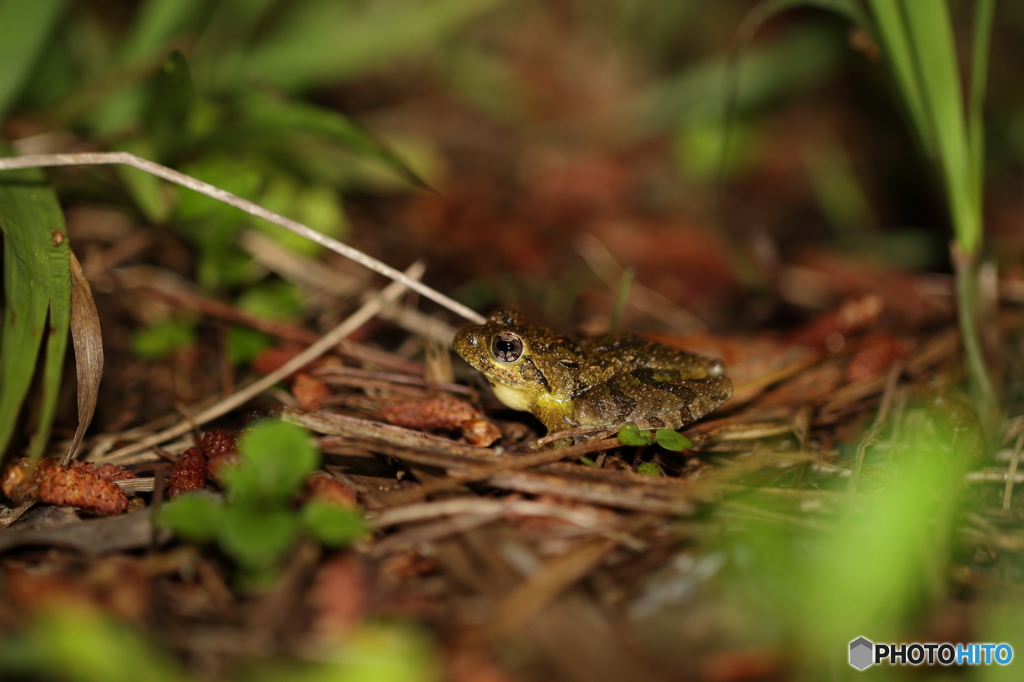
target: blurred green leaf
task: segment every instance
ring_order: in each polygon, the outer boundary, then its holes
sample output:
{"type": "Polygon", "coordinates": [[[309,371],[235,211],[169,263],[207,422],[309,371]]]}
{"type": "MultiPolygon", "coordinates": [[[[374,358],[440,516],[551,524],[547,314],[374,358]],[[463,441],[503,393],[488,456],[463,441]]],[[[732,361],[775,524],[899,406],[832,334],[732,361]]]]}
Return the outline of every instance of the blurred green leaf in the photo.
{"type": "Polygon", "coordinates": [[[62,600],[39,612],[31,619],[26,634],[6,637],[0,644],[0,676],[4,679],[40,679],[76,682],[184,682],[188,679],[178,662],[164,651],[143,640],[132,627],[114,620],[96,610],[86,608],[71,600],[62,600]]]}
{"type": "Polygon", "coordinates": [[[153,139],[158,150],[154,158],[162,158],[179,147],[186,128],[186,121],[196,96],[188,62],[180,50],[174,50],[148,84],[148,95],[143,118],[148,135],[153,139]]]}
{"type": "MultiPolygon", "coordinates": [[[[203,228],[194,230],[192,236],[203,249],[230,243],[240,226],[252,218],[246,213],[200,193],[176,186],[178,197],[176,208],[176,219],[183,221],[204,221],[203,228]],[[214,230],[204,229],[216,225],[214,230]]],[[[263,181],[263,176],[251,161],[246,159],[230,159],[218,156],[205,156],[200,160],[182,167],[182,172],[246,199],[255,200],[263,181]]]]}
{"type": "MultiPolygon", "coordinates": [[[[118,50],[117,61],[124,70],[136,66],[148,67],[155,58],[163,57],[159,53],[170,45],[172,39],[193,27],[212,4],[201,0],[147,0],[135,14],[135,19],[118,50]]],[[[137,123],[146,105],[146,95],[141,87],[134,87],[129,90],[122,90],[104,101],[93,117],[94,128],[100,133],[108,135],[137,123]]]]}
{"type": "Polygon", "coordinates": [[[274,509],[262,510],[250,506],[226,505],[224,510],[219,541],[221,549],[244,568],[258,569],[272,567],[290,550],[297,540],[298,518],[294,513],[284,509],[274,509]]]}
{"type": "Polygon", "coordinates": [[[302,524],[307,533],[325,546],[336,547],[351,544],[366,534],[368,529],[362,516],[357,510],[344,508],[314,499],[304,506],[301,513],[302,524]]]}
{"type": "Polygon", "coordinates": [[[196,336],[193,326],[184,321],[176,319],[168,319],[154,324],[149,327],[136,331],[132,338],[132,349],[135,355],[141,359],[152,361],[162,360],[169,357],[177,350],[194,345],[196,336]]]}
{"type": "MultiPolygon", "coordinates": [[[[293,175],[278,174],[269,178],[260,200],[261,205],[268,209],[290,217],[324,234],[340,240],[346,236],[347,222],[340,197],[334,189],[326,185],[304,186],[293,175]]],[[[320,253],[324,247],[308,239],[276,225],[263,221],[256,221],[253,227],[271,236],[287,248],[300,254],[312,257],[320,253]]]]}
{"type": "Polygon", "coordinates": [[[237,301],[237,306],[243,311],[253,316],[266,319],[284,321],[297,319],[301,312],[301,300],[300,293],[296,286],[290,282],[279,280],[272,280],[251,287],[241,294],[237,301]]]}
{"type": "Polygon", "coordinates": [[[374,2],[348,3],[320,0],[296,4],[266,39],[254,46],[243,60],[244,79],[266,79],[292,91],[336,82],[373,69],[394,58],[419,53],[438,43],[441,37],[495,6],[499,0],[378,0],[374,2]]]}
{"type": "Polygon", "coordinates": [[[499,121],[514,122],[525,113],[525,93],[521,92],[518,81],[506,62],[487,50],[473,44],[459,44],[448,47],[444,52],[445,63],[442,74],[461,97],[485,113],[499,121]]]}
{"type": "Polygon", "coordinates": [[[232,363],[237,366],[248,364],[263,350],[273,345],[273,341],[268,335],[248,327],[238,326],[231,326],[227,333],[227,352],[232,363]]]}
{"type": "MultiPolygon", "coordinates": [[[[804,89],[834,72],[847,50],[835,40],[835,33],[814,27],[806,27],[782,32],[765,46],[756,46],[747,51],[737,69],[738,84],[736,106],[741,110],[751,110],[791,91],[804,89]]],[[[701,62],[658,84],[647,94],[652,125],[657,129],[704,121],[723,121],[728,84],[723,75],[726,71],[727,61],[723,56],[701,62]]]]}
{"type": "Polygon", "coordinates": [[[65,0],[4,0],[0,5],[0,88],[0,121],[4,117],[23,87],[33,68],[41,58],[65,5],[65,0]]]}
{"type": "Polygon", "coordinates": [[[799,579],[798,637],[821,656],[867,632],[884,641],[898,641],[922,606],[944,595],[944,575],[949,559],[949,548],[963,475],[968,465],[981,455],[984,443],[977,418],[966,401],[952,395],[939,395],[908,409],[901,426],[901,439],[891,444],[891,456],[897,464],[896,476],[875,492],[866,492],[844,513],[837,527],[807,548],[802,561],[805,573],[799,579]]]}
{"type": "Polygon", "coordinates": [[[311,676],[308,682],[435,682],[442,679],[426,633],[417,627],[396,623],[364,625],[356,630],[336,652],[332,663],[319,669],[320,674],[311,676]]]}
{"type": "Polygon", "coordinates": [[[205,492],[194,492],[186,494],[175,500],[163,505],[157,518],[158,524],[171,530],[175,535],[188,541],[201,543],[210,542],[217,538],[223,525],[224,505],[219,498],[205,492]]]}
{"type": "MultiPolygon", "coordinates": [[[[123,165],[117,165],[116,171],[123,181],[139,209],[150,222],[157,224],[166,223],[170,216],[174,193],[160,178],[141,170],[123,165]]],[[[157,153],[152,141],[146,138],[137,137],[124,141],[116,147],[118,151],[125,151],[147,159],[157,158],[157,153]]]]}
{"type": "MultiPolygon", "coordinates": [[[[248,283],[255,272],[251,258],[235,247],[235,239],[240,229],[253,219],[246,213],[191,190],[176,187],[177,199],[175,210],[178,229],[199,248],[198,279],[203,287],[210,290],[241,283],[248,283]]],[[[183,168],[182,172],[246,199],[259,201],[258,193],[263,183],[263,175],[253,161],[228,159],[218,155],[208,155],[183,168]]]]}
{"type": "Polygon", "coordinates": [[[239,451],[242,456],[242,464],[225,474],[227,485],[234,501],[247,505],[282,504],[295,494],[307,475],[319,465],[319,454],[310,441],[309,434],[299,427],[279,421],[267,421],[256,426],[243,437],[239,444],[239,451]]]}
{"type": "Polygon", "coordinates": [[[758,159],[764,146],[758,128],[754,125],[736,122],[727,133],[727,127],[720,121],[708,119],[682,123],[678,128],[674,140],[675,157],[680,167],[693,177],[704,180],[711,180],[721,173],[725,177],[731,177],[742,173],[750,168],[758,159]],[[729,154],[723,160],[723,146],[729,142],[729,154]]]}
{"type": "Polygon", "coordinates": [[[70,254],[63,214],[56,197],[37,168],[0,173],[0,227],[4,241],[4,291],[3,330],[0,339],[0,455],[6,450],[37,367],[37,358],[45,338],[46,347],[36,430],[30,448],[30,456],[37,457],[42,453],[52,422],[61,383],[62,370],[70,325],[70,254]]]}
{"type": "Polygon", "coordinates": [[[308,104],[270,96],[263,92],[253,90],[239,100],[237,142],[249,146],[258,145],[281,167],[302,171],[302,175],[336,183],[345,177],[344,169],[338,167],[337,154],[339,150],[350,152],[349,163],[361,159],[373,159],[413,186],[426,187],[424,181],[390,148],[375,138],[355,122],[336,111],[308,104]]]}

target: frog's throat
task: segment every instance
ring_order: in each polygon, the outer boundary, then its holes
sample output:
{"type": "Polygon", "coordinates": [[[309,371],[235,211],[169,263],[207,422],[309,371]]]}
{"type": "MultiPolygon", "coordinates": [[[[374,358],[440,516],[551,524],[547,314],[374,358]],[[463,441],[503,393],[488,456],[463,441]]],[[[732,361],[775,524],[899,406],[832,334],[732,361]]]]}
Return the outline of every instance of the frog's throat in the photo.
{"type": "Polygon", "coordinates": [[[546,393],[541,390],[532,390],[519,386],[508,385],[497,381],[491,381],[492,389],[496,397],[504,404],[512,409],[540,414],[558,413],[572,419],[573,413],[572,399],[567,396],[561,397],[551,393],[546,393]]]}
{"type": "Polygon", "coordinates": [[[537,397],[535,393],[520,386],[512,386],[496,381],[491,382],[492,389],[496,397],[505,405],[512,409],[522,411],[531,412],[537,397]]]}

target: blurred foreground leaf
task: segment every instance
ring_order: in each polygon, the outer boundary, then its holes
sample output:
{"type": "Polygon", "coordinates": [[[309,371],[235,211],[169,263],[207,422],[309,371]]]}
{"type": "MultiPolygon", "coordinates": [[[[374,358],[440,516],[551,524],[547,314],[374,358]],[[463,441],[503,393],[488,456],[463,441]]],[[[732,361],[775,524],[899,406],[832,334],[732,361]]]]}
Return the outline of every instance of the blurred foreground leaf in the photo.
{"type": "Polygon", "coordinates": [[[0,645],[0,679],[17,679],[70,680],[76,682],[183,682],[188,679],[179,665],[171,656],[142,639],[127,625],[119,623],[96,611],[65,602],[56,602],[37,613],[29,621],[29,627],[23,635],[5,638],[0,645]]]}

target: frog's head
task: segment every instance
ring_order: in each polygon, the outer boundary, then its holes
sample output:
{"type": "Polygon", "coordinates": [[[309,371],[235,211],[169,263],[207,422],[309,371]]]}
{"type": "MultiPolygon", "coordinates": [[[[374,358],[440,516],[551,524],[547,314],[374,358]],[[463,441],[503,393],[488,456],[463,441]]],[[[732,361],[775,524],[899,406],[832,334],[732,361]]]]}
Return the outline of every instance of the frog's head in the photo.
{"type": "Polygon", "coordinates": [[[484,374],[493,387],[496,396],[506,405],[517,410],[532,411],[540,400],[567,387],[566,369],[575,365],[571,341],[546,329],[525,325],[517,310],[501,310],[491,315],[485,324],[465,327],[456,334],[453,345],[454,350],[469,364],[484,374]]]}

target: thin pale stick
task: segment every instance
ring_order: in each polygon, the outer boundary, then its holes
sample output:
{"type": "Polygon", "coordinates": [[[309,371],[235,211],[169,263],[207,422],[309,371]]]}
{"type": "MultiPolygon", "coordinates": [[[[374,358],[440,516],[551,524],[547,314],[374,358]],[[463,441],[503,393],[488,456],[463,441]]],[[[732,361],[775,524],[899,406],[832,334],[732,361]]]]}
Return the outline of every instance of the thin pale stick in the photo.
{"type": "Polygon", "coordinates": [[[477,325],[486,322],[481,315],[445,295],[360,251],[304,225],[214,186],[159,164],[126,152],[90,152],[86,153],[29,155],[18,157],[0,158],[0,171],[13,169],[81,165],[102,165],[125,164],[223,202],[245,212],[296,233],[393,280],[400,283],[477,325]]]}
{"type": "MultiPolygon", "coordinates": [[[[388,303],[397,299],[406,288],[402,282],[393,282],[371,299],[365,303],[349,317],[308,348],[273,372],[189,419],[133,444],[118,449],[100,458],[104,463],[122,460],[168,440],[184,434],[193,428],[221,416],[238,407],[291,374],[299,370],[321,355],[334,347],[339,341],[352,333],[372,318],[388,303]]],[[[412,264],[404,276],[408,279],[422,276],[425,266],[420,262],[412,264]]]]}

